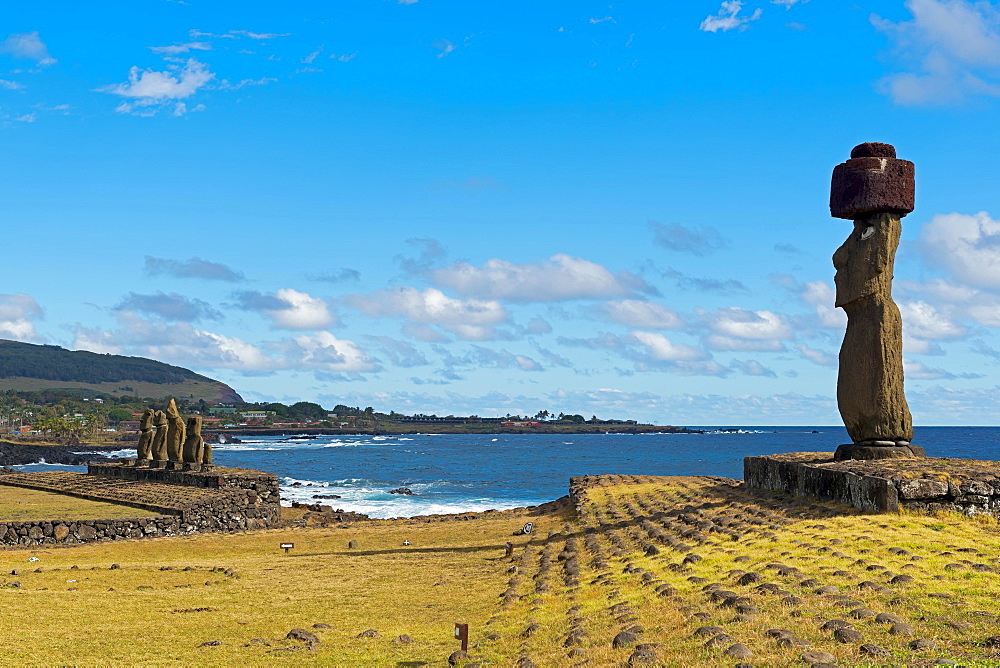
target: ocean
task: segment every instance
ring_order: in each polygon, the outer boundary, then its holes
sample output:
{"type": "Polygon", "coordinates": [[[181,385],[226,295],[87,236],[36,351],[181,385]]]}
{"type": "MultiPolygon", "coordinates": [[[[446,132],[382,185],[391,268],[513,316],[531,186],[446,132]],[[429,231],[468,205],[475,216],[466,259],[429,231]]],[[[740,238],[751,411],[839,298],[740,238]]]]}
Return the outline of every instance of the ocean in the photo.
{"type": "MultiPolygon", "coordinates": [[[[243,443],[215,445],[215,462],[219,465],[265,470],[279,475],[283,502],[315,502],[380,518],[512,508],[547,502],[567,494],[569,477],[590,474],[711,475],[741,478],[744,456],[802,451],[831,451],[848,440],[843,427],[776,427],[728,428],[701,427],[705,434],[645,434],[555,435],[547,434],[483,435],[426,434],[395,436],[338,435],[302,440],[279,436],[239,437],[243,443]],[[400,487],[410,488],[412,496],[388,493],[400,487]],[[338,499],[316,499],[316,495],[342,497],[338,499]]],[[[1000,427],[920,427],[913,442],[923,446],[931,456],[1000,460],[1000,427]]],[[[50,468],[85,470],[79,467],[38,464],[16,467],[26,471],[50,468]]],[[[134,456],[134,451],[121,451],[118,456],[134,456]]]]}

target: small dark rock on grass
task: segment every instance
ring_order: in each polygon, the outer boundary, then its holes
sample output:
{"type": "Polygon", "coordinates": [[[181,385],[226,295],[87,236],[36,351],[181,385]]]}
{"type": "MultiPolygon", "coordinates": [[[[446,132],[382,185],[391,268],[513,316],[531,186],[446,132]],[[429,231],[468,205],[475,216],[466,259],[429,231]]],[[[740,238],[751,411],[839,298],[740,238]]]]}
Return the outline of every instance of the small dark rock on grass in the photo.
{"type": "Polygon", "coordinates": [[[381,635],[379,631],[374,629],[369,629],[362,632],[357,635],[358,638],[381,638],[381,635]]]}
{"type": "Polygon", "coordinates": [[[313,633],[305,629],[299,628],[294,628],[286,634],[286,639],[295,640],[311,644],[317,644],[321,642],[319,638],[313,633]]]}
{"type": "Polygon", "coordinates": [[[221,646],[224,642],[217,640],[213,640],[211,641],[207,641],[200,644],[199,647],[221,646]]]}
{"type": "Polygon", "coordinates": [[[398,636],[392,641],[398,644],[411,644],[415,642],[413,638],[406,634],[402,634],[398,636]]]}

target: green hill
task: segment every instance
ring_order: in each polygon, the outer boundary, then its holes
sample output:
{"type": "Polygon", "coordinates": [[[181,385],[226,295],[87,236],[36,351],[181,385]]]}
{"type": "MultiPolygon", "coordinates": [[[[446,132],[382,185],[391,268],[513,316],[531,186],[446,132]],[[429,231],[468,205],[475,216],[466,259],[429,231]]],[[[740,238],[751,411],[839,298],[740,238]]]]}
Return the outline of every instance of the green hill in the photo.
{"type": "Polygon", "coordinates": [[[243,402],[242,397],[226,384],[183,368],[144,358],[70,350],[50,345],[38,345],[0,339],[0,390],[34,391],[50,389],[85,389],[117,396],[126,395],[157,398],[171,396],[205,400],[211,402],[243,402]]]}

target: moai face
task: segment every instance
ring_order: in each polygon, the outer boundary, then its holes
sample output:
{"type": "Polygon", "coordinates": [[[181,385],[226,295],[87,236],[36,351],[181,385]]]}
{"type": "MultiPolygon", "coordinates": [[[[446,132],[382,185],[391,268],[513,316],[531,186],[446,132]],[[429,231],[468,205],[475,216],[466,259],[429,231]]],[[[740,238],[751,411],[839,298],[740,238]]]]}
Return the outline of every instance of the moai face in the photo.
{"type": "Polygon", "coordinates": [[[832,257],[835,268],[836,307],[844,307],[861,299],[875,294],[887,286],[882,284],[891,281],[894,256],[898,246],[901,228],[898,216],[894,214],[877,214],[854,220],[854,230],[832,257]]]}
{"type": "Polygon", "coordinates": [[[140,419],[140,429],[143,431],[147,431],[151,429],[153,425],[155,412],[152,408],[147,408],[140,419]]]}
{"type": "Polygon", "coordinates": [[[154,415],[153,425],[159,428],[164,427],[168,425],[167,415],[162,411],[156,411],[154,415]]]}

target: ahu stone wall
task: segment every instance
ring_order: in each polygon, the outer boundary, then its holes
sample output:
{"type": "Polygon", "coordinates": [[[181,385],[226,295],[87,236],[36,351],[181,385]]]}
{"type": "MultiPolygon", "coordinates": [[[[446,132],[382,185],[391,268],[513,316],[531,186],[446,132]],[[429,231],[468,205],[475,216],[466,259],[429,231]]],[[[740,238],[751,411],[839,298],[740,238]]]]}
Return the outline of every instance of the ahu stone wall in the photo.
{"type": "Polygon", "coordinates": [[[140,470],[121,464],[92,465],[88,474],[60,471],[29,473],[13,472],[0,475],[0,484],[51,492],[142,509],[156,513],[153,517],[115,519],[13,521],[0,521],[0,545],[39,545],[87,542],[190,534],[207,531],[230,532],[268,528],[280,522],[280,499],[277,477],[267,473],[238,469],[216,469],[209,475],[152,469],[140,470]]]}
{"type": "Polygon", "coordinates": [[[834,461],[831,453],[790,453],[778,455],[746,457],[744,461],[744,483],[751,488],[781,492],[797,496],[844,503],[869,512],[892,512],[902,509],[929,512],[942,510],[959,512],[969,516],[984,513],[1000,516],[1000,462],[939,458],[834,461]]]}

